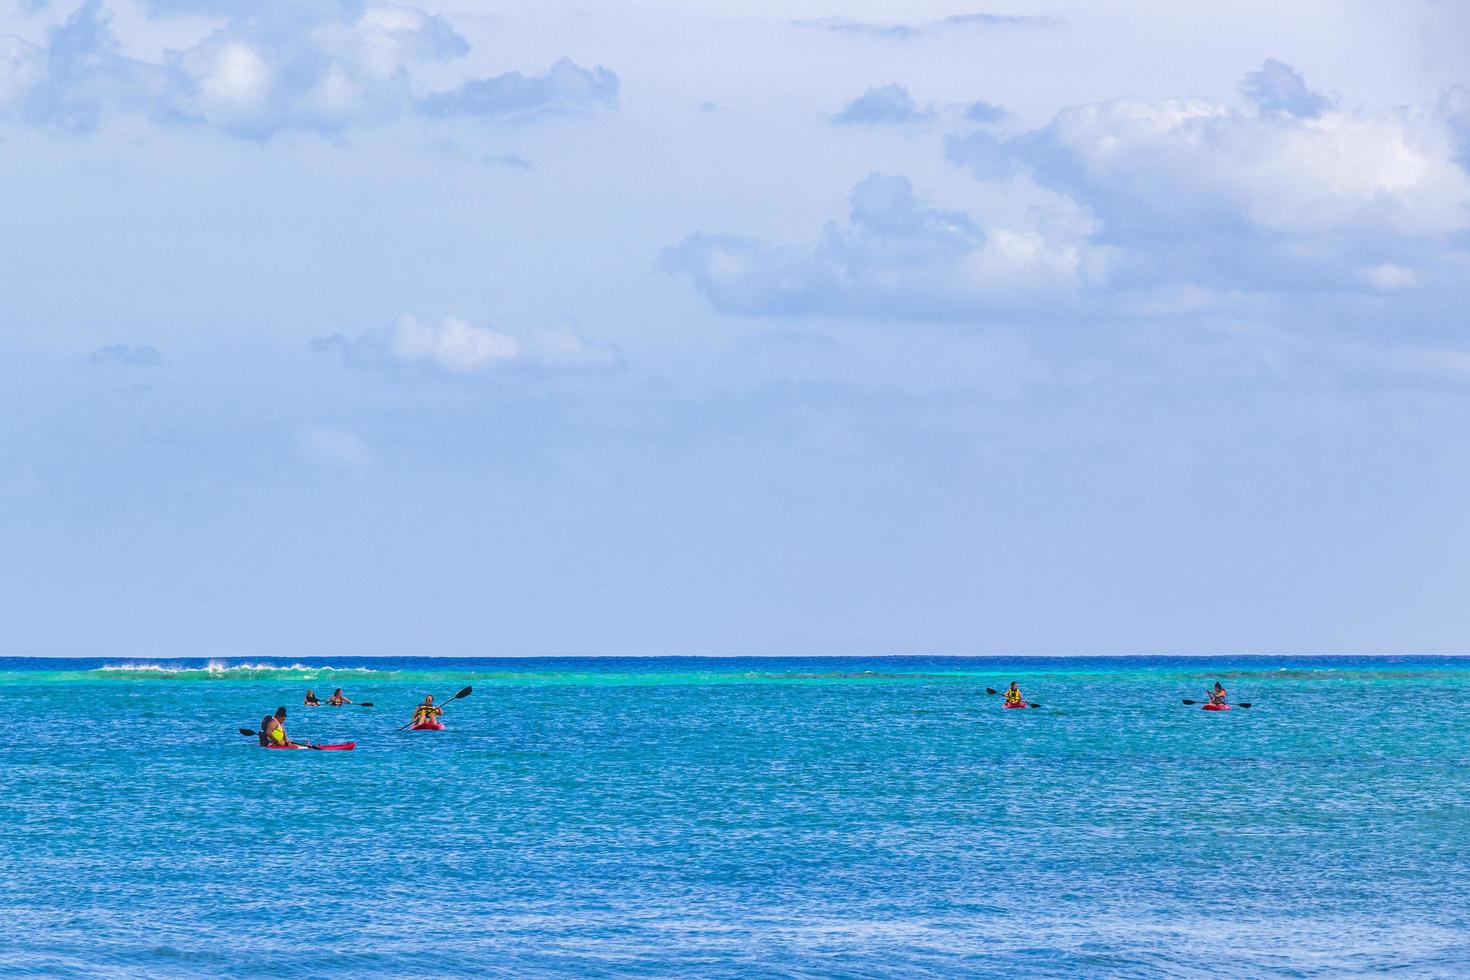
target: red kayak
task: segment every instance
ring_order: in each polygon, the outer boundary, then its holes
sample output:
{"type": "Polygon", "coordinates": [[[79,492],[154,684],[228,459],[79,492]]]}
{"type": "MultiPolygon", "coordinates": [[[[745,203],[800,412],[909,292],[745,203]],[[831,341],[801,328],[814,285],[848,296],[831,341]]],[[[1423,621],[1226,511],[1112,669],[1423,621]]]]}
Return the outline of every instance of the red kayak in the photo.
{"type": "Polygon", "coordinates": [[[1231,705],[1225,704],[1205,704],[1201,706],[1202,710],[1209,711],[1225,711],[1231,709],[1231,705]]]}
{"type": "Polygon", "coordinates": [[[433,720],[422,723],[411,725],[409,731],[432,730],[438,731],[445,730],[446,726],[441,722],[436,720],[433,720]]]}
{"type": "Polygon", "coordinates": [[[333,744],[321,745],[308,745],[292,743],[283,745],[269,745],[264,747],[271,749],[286,749],[340,751],[354,750],[355,742],[333,744]]]}
{"type": "Polygon", "coordinates": [[[1006,703],[1002,706],[1007,709],[1020,708],[1028,708],[1032,706],[1029,703],[1023,701],[1016,703],[1006,703]]]}

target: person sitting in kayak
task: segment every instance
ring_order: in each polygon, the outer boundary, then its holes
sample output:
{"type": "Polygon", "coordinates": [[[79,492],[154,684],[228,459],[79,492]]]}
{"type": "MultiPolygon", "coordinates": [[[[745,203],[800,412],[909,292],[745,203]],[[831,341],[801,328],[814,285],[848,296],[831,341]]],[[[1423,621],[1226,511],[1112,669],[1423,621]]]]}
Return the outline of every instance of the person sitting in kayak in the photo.
{"type": "Polygon", "coordinates": [[[1004,693],[1005,701],[1006,705],[1019,705],[1023,703],[1023,699],[1017,683],[1013,681],[1004,693]]]}
{"type": "Polygon", "coordinates": [[[268,715],[262,720],[258,734],[259,743],[263,746],[282,746],[291,744],[284,728],[284,722],[287,712],[286,707],[280,706],[273,715],[268,715]]]}
{"type": "Polygon", "coordinates": [[[434,704],[432,695],[427,695],[423,703],[416,707],[411,725],[416,726],[432,722],[444,714],[442,708],[434,704]]]}
{"type": "Polygon", "coordinates": [[[1227,698],[1227,692],[1217,680],[1212,690],[1207,690],[1210,704],[1225,705],[1227,698]]]}
{"type": "Polygon", "coordinates": [[[305,694],[304,704],[307,706],[320,706],[321,702],[310,688],[305,694]]]}
{"type": "Polygon", "coordinates": [[[332,706],[340,706],[354,703],[349,699],[347,699],[343,693],[341,688],[337,688],[329,698],[327,703],[332,706]]]}

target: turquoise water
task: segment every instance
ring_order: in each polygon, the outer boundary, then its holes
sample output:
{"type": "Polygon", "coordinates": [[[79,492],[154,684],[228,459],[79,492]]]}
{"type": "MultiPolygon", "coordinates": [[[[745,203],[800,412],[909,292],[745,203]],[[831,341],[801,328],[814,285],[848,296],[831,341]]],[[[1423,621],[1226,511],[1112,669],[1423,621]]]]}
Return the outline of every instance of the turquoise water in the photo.
{"type": "Polygon", "coordinates": [[[866,660],[387,660],[227,663],[0,660],[0,710],[20,734],[0,751],[0,974],[306,976],[334,970],[358,975],[853,976],[949,977],[1015,969],[1025,975],[1449,975],[1470,973],[1470,774],[1464,765],[1470,664],[1444,658],[1036,659],[889,658],[866,660]],[[355,752],[269,752],[237,733],[283,703],[293,738],[358,743],[355,752]],[[443,698],[472,683],[474,695],[447,707],[448,732],[393,733],[425,692],[443,698]],[[1252,709],[1213,714],[1181,705],[1217,678],[1252,709]],[[1043,709],[1004,712],[983,690],[1015,679],[1043,709]],[[336,685],[375,708],[301,708],[306,686],[325,696],[336,685]]]}

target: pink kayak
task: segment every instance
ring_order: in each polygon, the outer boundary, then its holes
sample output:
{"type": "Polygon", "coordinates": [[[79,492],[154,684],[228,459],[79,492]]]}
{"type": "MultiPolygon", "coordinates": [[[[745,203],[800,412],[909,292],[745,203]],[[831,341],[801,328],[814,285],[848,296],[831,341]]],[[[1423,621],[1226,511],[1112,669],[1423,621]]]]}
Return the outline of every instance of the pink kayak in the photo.
{"type": "Polygon", "coordinates": [[[445,726],[442,722],[435,720],[412,725],[409,729],[410,731],[433,730],[438,731],[445,730],[445,726]]]}
{"type": "Polygon", "coordinates": [[[1029,703],[1023,701],[1016,703],[1006,703],[1002,706],[1007,709],[1020,708],[1028,708],[1032,706],[1029,703]]]}
{"type": "Polygon", "coordinates": [[[354,750],[355,742],[320,745],[309,745],[292,743],[283,745],[269,745],[264,747],[271,749],[339,751],[354,750]]]}
{"type": "Polygon", "coordinates": [[[1204,711],[1223,711],[1230,710],[1231,706],[1227,704],[1205,704],[1201,706],[1204,711]]]}

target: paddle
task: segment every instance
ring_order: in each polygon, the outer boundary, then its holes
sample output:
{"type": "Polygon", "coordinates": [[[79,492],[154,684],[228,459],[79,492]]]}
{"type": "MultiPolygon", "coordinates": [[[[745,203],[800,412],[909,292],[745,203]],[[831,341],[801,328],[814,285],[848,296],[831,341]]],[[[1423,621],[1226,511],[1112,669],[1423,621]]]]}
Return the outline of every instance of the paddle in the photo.
{"type": "MultiPolygon", "coordinates": [[[[1237,703],[1233,706],[1245,709],[1251,708],[1253,703],[1247,702],[1243,702],[1241,703],[1237,703]]],[[[1187,699],[1182,699],[1182,703],[1186,705],[1192,705],[1201,704],[1198,701],[1187,699]]]]}
{"type": "MultiPolygon", "coordinates": [[[[439,703],[440,707],[459,699],[468,697],[472,692],[472,686],[467,686],[452,697],[445,701],[439,703]]],[[[404,730],[411,727],[415,722],[411,722],[394,730],[395,732],[404,730]]]]}
{"type": "MultiPolygon", "coordinates": [[[[987,687],[986,690],[987,694],[992,695],[999,694],[995,689],[987,687]]],[[[1028,706],[1034,708],[1038,708],[1042,707],[1039,703],[1033,702],[1028,702],[1028,706]]]]}
{"type": "MultiPolygon", "coordinates": [[[[241,728],[237,730],[242,736],[253,737],[257,737],[257,732],[251,729],[241,728]]],[[[322,747],[309,743],[292,743],[306,748],[319,750],[322,747]]]]}

